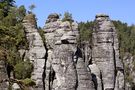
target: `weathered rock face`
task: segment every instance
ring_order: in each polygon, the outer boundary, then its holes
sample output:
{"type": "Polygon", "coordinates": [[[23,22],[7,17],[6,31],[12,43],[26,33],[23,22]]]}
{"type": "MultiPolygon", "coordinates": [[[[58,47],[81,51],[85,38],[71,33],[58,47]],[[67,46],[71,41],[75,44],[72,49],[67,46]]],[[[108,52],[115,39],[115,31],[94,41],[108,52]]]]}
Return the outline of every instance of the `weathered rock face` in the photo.
{"type": "Polygon", "coordinates": [[[60,20],[58,15],[56,14],[52,14],[50,15],[49,15],[48,19],[44,28],[46,41],[47,46],[48,50],[48,56],[45,67],[46,65],[45,74],[46,74],[45,81],[45,90],[91,90],[95,89],[93,87],[92,81],[90,76],[90,72],[88,71],[84,61],[82,58],[82,53],[80,49],[78,48],[77,47],[78,28],[78,27],[77,23],[73,22],[71,23],[67,21],[63,22],[60,20]]]}
{"type": "Polygon", "coordinates": [[[81,46],[80,46],[82,51],[84,62],[85,60],[85,66],[87,66],[88,68],[88,66],[91,62],[92,58],[92,54],[91,43],[88,41],[83,41],[82,43],[81,41],[81,46]]]}
{"type": "Polygon", "coordinates": [[[88,70],[87,66],[86,66],[84,61],[82,57],[80,56],[82,55],[78,55],[77,63],[76,67],[77,71],[78,82],[78,86],[77,90],[95,90],[91,75],[90,71],[89,73],[88,70]]]}
{"type": "Polygon", "coordinates": [[[98,90],[123,90],[124,88],[124,82],[123,65],[120,59],[119,58],[118,38],[117,37],[116,30],[113,24],[109,18],[109,16],[101,14],[102,15],[97,15],[95,21],[95,27],[93,31],[92,40],[93,47],[92,48],[92,62],[93,64],[89,66],[91,70],[95,85],[97,89],[98,90]]]}
{"type": "Polygon", "coordinates": [[[2,60],[0,60],[0,90],[7,90],[8,88],[8,82],[6,82],[6,78],[7,80],[8,78],[6,70],[6,63],[2,60]]]}
{"type": "MultiPolygon", "coordinates": [[[[43,88],[43,78],[42,76],[44,71],[45,57],[46,50],[45,49],[44,44],[41,37],[38,32],[36,27],[34,23],[34,26],[33,24],[27,17],[33,16],[30,14],[29,15],[28,14],[24,20],[23,19],[23,24],[25,28],[26,36],[27,39],[29,44],[29,49],[26,53],[25,59],[29,58],[27,59],[29,59],[32,64],[33,62],[34,68],[31,78],[36,82],[36,84],[38,89],[42,88],[40,89],[42,90],[43,88]]],[[[34,17],[33,17],[34,19],[36,18],[34,17]]]]}

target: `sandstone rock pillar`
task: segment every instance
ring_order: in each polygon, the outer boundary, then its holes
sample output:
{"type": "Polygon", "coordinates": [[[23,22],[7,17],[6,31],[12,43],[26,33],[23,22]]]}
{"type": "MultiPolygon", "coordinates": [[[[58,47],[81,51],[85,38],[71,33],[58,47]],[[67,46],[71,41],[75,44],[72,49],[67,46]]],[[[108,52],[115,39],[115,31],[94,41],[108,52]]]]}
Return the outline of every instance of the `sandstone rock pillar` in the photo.
{"type": "Polygon", "coordinates": [[[75,30],[71,30],[70,23],[68,21],[64,22],[62,22],[57,14],[50,14],[48,17],[48,19],[44,28],[45,33],[46,43],[48,50],[48,57],[46,63],[46,68],[45,75],[46,73],[45,82],[45,90],[75,90],[77,82],[77,76],[75,67],[74,62],[74,55],[76,48],[76,28],[75,30]]]}
{"type": "Polygon", "coordinates": [[[23,24],[25,28],[26,36],[29,46],[28,48],[29,48],[27,52],[26,53],[25,59],[29,58],[27,59],[29,59],[32,64],[33,62],[34,69],[32,73],[31,79],[32,78],[36,83],[36,90],[39,89],[37,90],[42,90],[43,88],[43,76],[42,76],[44,71],[45,57],[46,52],[43,41],[39,33],[38,32],[36,25],[36,21],[34,16],[33,14],[29,14],[24,18],[23,23],[23,24]]]}
{"type": "Polygon", "coordinates": [[[48,16],[48,19],[44,28],[46,40],[46,44],[48,49],[48,56],[46,64],[46,71],[45,86],[45,90],[94,90],[93,85],[91,80],[90,73],[87,69],[87,68],[81,54],[82,53],[80,49],[77,46],[78,28],[78,24],[74,22],[64,21],[60,20],[58,15],[56,14],[52,14],[48,16]]]}
{"type": "MultiPolygon", "coordinates": [[[[99,90],[114,90],[116,81],[116,76],[118,73],[119,77],[121,73],[117,71],[117,68],[122,68],[119,70],[123,69],[122,64],[122,63],[119,58],[119,51],[118,44],[118,40],[115,27],[114,26],[108,15],[101,14],[96,16],[95,23],[96,23],[93,32],[92,39],[93,43],[92,52],[92,63],[96,65],[96,67],[99,69],[98,76],[97,73],[93,73],[97,78],[101,78],[96,80],[98,80],[97,83],[100,83],[101,81],[101,85],[99,85],[96,87],[101,89],[97,89],[99,90]],[[100,88],[101,86],[102,88],[100,88]]],[[[121,75],[124,81],[123,72],[122,75],[121,75]]],[[[124,86],[123,82],[122,83],[124,86]]]]}

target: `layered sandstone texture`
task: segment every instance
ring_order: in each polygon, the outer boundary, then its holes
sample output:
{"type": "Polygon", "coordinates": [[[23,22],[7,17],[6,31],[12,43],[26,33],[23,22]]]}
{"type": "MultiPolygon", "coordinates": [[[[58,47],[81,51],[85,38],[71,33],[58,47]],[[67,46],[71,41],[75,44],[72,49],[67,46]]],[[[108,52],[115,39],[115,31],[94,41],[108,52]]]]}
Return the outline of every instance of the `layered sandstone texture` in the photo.
{"type": "Polygon", "coordinates": [[[26,61],[28,58],[33,65],[34,69],[31,76],[31,79],[35,81],[36,83],[37,89],[42,90],[43,88],[43,73],[44,71],[45,57],[46,52],[43,41],[37,29],[36,24],[36,20],[34,15],[33,14],[29,14],[24,18],[23,23],[23,24],[25,28],[26,38],[28,42],[29,46],[28,47],[28,51],[27,49],[25,53],[25,57],[26,61]]]}
{"type": "Polygon", "coordinates": [[[114,26],[108,15],[100,14],[98,15],[96,15],[95,24],[95,26],[93,30],[92,39],[92,45],[93,43],[92,50],[92,64],[88,66],[90,67],[94,82],[97,90],[124,90],[124,72],[123,65],[119,57],[119,45],[115,27],[114,26]]]}
{"type": "Polygon", "coordinates": [[[79,35],[78,34],[78,24],[74,22],[64,21],[60,20],[59,16],[56,14],[52,14],[48,16],[48,19],[44,28],[45,35],[47,48],[48,48],[48,56],[46,64],[46,68],[45,75],[46,73],[45,84],[45,90],[94,90],[93,85],[91,78],[90,72],[88,71],[84,61],[82,58],[82,54],[81,50],[77,47],[77,39],[79,35]]]}

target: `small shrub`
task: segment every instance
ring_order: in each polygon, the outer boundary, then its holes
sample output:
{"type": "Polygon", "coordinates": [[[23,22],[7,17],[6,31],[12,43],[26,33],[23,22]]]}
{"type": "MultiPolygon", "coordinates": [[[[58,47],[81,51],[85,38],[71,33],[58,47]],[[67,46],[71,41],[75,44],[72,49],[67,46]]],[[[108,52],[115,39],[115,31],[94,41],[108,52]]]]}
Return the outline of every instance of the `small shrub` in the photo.
{"type": "Polygon", "coordinates": [[[28,20],[29,22],[30,23],[35,26],[37,25],[36,18],[34,14],[29,14],[25,16],[24,19],[24,20],[28,20]]]}
{"type": "Polygon", "coordinates": [[[72,14],[68,12],[66,12],[65,11],[64,16],[62,20],[64,22],[65,21],[69,21],[71,24],[74,20],[72,18],[72,14]]]}
{"type": "Polygon", "coordinates": [[[33,86],[37,84],[32,80],[29,78],[25,78],[27,79],[22,80],[23,84],[25,84],[27,86],[33,86]]]}
{"type": "Polygon", "coordinates": [[[7,52],[1,47],[0,48],[0,60],[5,60],[6,58],[5,57],[7,56],[7,52]]]}
{"type": "Polygon", "coordinates": [[[15,76],[17,79],[21,79],[30,78],[31,76],[31,74],[33,70],[33,64],[32,64],[28,61],[23,62],[25,61],[23,61],[15,65],[14,69],[15,75],[15,76]]]}
{"type": "Polygon", "coordinates": [[[45,43],[46,40],[45,39],[44,30],[43,32],[42,27],[41,29],[39,26],[38,31],[41,37],[44,44],[45,45],[46,41],[45,43]]]}

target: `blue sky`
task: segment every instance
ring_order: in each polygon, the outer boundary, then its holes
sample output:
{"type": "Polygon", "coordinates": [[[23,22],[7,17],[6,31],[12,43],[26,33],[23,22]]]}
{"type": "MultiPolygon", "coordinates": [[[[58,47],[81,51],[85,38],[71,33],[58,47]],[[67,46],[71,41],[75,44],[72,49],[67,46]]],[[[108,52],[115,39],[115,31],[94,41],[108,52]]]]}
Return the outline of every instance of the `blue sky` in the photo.
{"type": "Polygon", "coordinates": [[[109,15],[111,19],[116,20],[120,20],[129,24],[129,25],[134,24],[135,24],[135,0],[16,0],[16,4],[17,6],[24,5],[28,10],[28,8],[31,4],[35,4],[36,6],[36,7],[33,12],[35,13],[38,20],[38,26],[39,26],[43,27],[47,18],[47,16],[51,13],[59,13],[63,15],[63,13],[67,11],[71,13],[72,13],[73,18],[74,20],[79,22],[82,21],[89,21],[94,20],[96,14],[100,13],[104,13],[109,15]]]}

